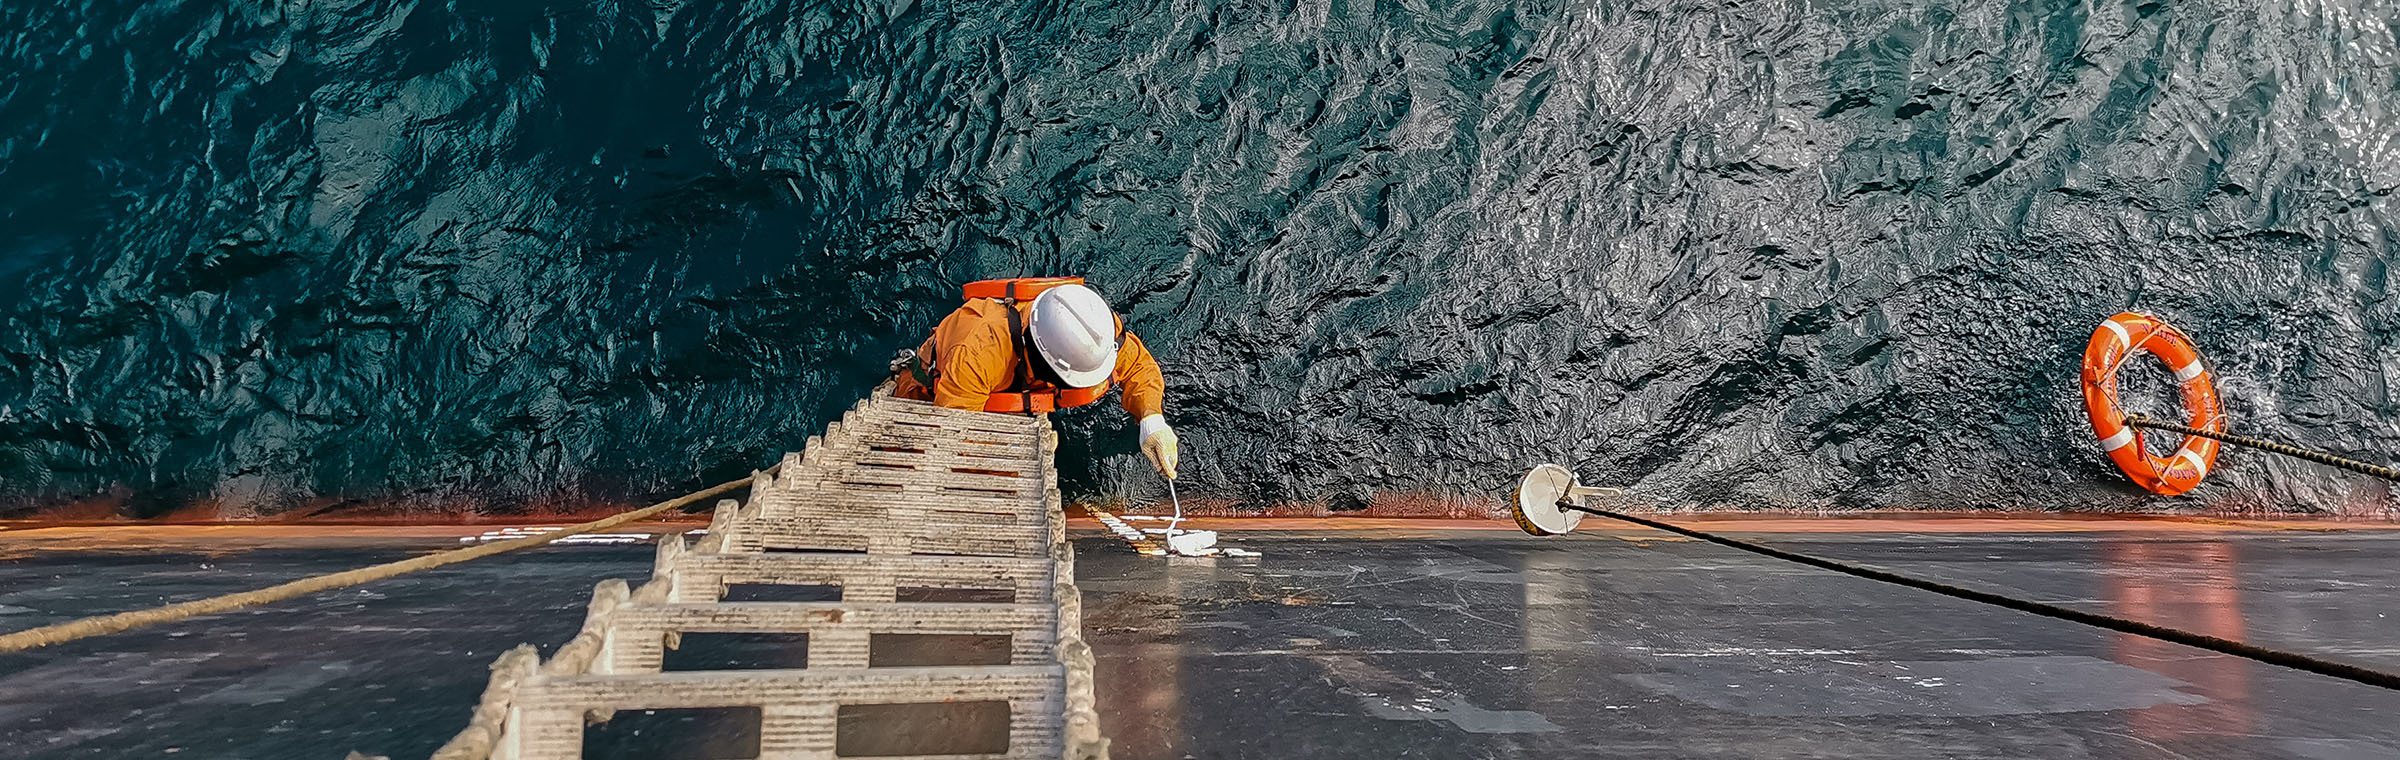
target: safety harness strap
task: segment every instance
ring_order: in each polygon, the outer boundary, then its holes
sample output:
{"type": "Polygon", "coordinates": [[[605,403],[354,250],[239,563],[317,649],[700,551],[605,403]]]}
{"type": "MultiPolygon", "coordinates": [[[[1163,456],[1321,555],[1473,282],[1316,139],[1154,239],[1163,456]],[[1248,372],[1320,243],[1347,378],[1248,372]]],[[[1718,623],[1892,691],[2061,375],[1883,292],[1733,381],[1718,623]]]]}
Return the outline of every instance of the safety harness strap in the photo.
{"type": "Polygon", "coordinates": [[[1003,300],[1009,322],[1010,333],[1017,348],[1018,361],[1015,362],[1013,387],[1021,398],[1021,408],[1030,411],[1035,408],[1034,394],[1032,389],[1031,362],[1039,360],[1024,328],[1023,319],[1018,308],[1019,300],[1018,294],[1019,280],[1010,280],[1007,285],[1006,296],[1003,300]]]}

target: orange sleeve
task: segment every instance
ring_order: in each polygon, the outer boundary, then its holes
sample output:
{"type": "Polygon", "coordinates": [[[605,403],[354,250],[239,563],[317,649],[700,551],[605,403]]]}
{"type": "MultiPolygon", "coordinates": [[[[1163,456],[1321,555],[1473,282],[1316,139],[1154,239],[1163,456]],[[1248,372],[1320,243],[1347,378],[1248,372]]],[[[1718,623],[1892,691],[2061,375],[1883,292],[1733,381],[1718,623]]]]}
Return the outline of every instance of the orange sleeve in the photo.
{"type": "Polygon", "coordinates": [[[1122,406],[1137,422],[1151,415],[1163,413],[1165,386],[1162,370],[1152,354],[1138,337],[1128,332],[1118,354],[1112,380],[1120,386],[1122,406]]]}
{"type": "Polygon", "coordinates": [[[933,390],[933,402],[942,407],[970,410],[983,410],[993,392],[1006,387],[1012,381],[1013,343],[1005,334],[1005,327],[996,327],[991,319],[982,319],[968,310],[961,309],[936,330],[938,375],[933,390]]]}

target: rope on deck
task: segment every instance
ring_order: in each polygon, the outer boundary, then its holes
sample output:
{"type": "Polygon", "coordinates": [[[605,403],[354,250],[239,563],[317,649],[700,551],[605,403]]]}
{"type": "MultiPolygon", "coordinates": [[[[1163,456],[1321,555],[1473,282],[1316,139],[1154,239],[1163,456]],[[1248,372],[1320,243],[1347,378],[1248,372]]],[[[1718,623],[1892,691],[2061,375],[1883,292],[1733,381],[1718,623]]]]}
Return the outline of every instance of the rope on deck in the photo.
{"type": "Polygon", "coordinates": [[[2038,615],[2151,638],[2387,689],[2400,690],[2400,675],[2299,653],[2262,647],[2219,637],[2044,603],[1899,574],[1870,567],[1806,555],[1629,514],[1591,507],[1561,504],[1563,508],[1627,522],[1757,554],[1850,575],[2038,615]]]}
{"type": "Polygon", "coordinates": [[[2395,481],[2400,481],[2400,470],[2307,450],[2274,441],[2228,434],[2152,419],[2138,413],[2126,416],[2125,422],[2128,426],[2175,432],[2280,454],[2395,481]]]}
{"type": "Polygon", "coordinates": [[[539,546],[570,536],[601,531],[673,510],[749,485],[753,478],[744,477],[664,502],[535,536],[485,544],[340,572],[309,577],[269,587],[146,609],[91,617],[0,635],[0,655],[244,608],[441,567],[508,552],[539,546]]]}

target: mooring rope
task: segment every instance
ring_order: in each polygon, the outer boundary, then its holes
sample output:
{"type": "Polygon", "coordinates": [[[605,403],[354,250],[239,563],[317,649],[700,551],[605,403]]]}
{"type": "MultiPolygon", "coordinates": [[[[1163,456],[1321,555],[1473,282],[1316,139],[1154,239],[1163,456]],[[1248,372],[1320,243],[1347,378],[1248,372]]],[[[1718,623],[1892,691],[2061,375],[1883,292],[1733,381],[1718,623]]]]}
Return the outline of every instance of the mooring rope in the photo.
{"type": "Polygon", "coordinates": [[[1757,554],[1850,575],[2048,617],[2141,636],[2388,689],[2400,690],[2400,675],[2290,651],[2261,647],[2230,639],[2044,603],[1913,577],[1865,566],[1811,556],[1606,509],[1562,504],[1562,508],[1627,522],[1757,554]]]}
{"type": "Polygon", "coordinates": [[[2400,470],[2307,450],[2277,442],[2194,428],[2179,424],[2155,420],[2139,414],[2130,414],[2124,420],[2128,426],[2175,432],[2280,454],[2400,482],[2400,470]]]}
{"type": "Polygon", "coordinates": [[[664,502],[539,535],[431,554],[394,562],[306,578],[269,587],[146,609],[91,617],[0,635],[0,654],[9,653],[249,607],[333,589],[370,582],[546,544],[573,535],[601,531],[675,509],[752,484],[752,477],[744,477],[664,502]]]}

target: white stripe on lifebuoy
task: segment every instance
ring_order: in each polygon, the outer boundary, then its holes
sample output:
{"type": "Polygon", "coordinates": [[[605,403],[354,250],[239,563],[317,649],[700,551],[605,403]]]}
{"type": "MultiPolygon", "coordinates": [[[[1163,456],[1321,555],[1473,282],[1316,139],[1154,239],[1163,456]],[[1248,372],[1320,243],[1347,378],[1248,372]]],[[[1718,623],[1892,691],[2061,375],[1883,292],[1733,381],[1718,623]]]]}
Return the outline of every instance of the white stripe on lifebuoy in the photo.
{"type": "Polygon", "coordinates": [[[2121,345],[2130,350],[2132,344],[2129,334],[2126,329],[2113,318],[2102,322],[2102,327],[2113,333],[2121,345]]]}
{"type": "Polygon", "coordinates": [[[2135,437],[2132,428],[2127,427],[2121,429],[2115,434],[2104,439],[2100,443],[2105,451],[2112,452],[2131,443],[2135,437]]]}
{"type": "Polygon", "coordinates": [[[2190,462],[2198,474],[2201,479],[2206,476],[2208,468],[2206,464],[2197,453],[2189,449],[2184,449],[2178,452],[2177,458],[2190,462]]]}
{"type": "Polygon", "coordinates": [[[2201,376],[2205,371],[2201,361],[2196,358],[2192,362],[2181,368],[2175,369],[2175,378],[2180,383],[2187,383],[2201,376]]]}

